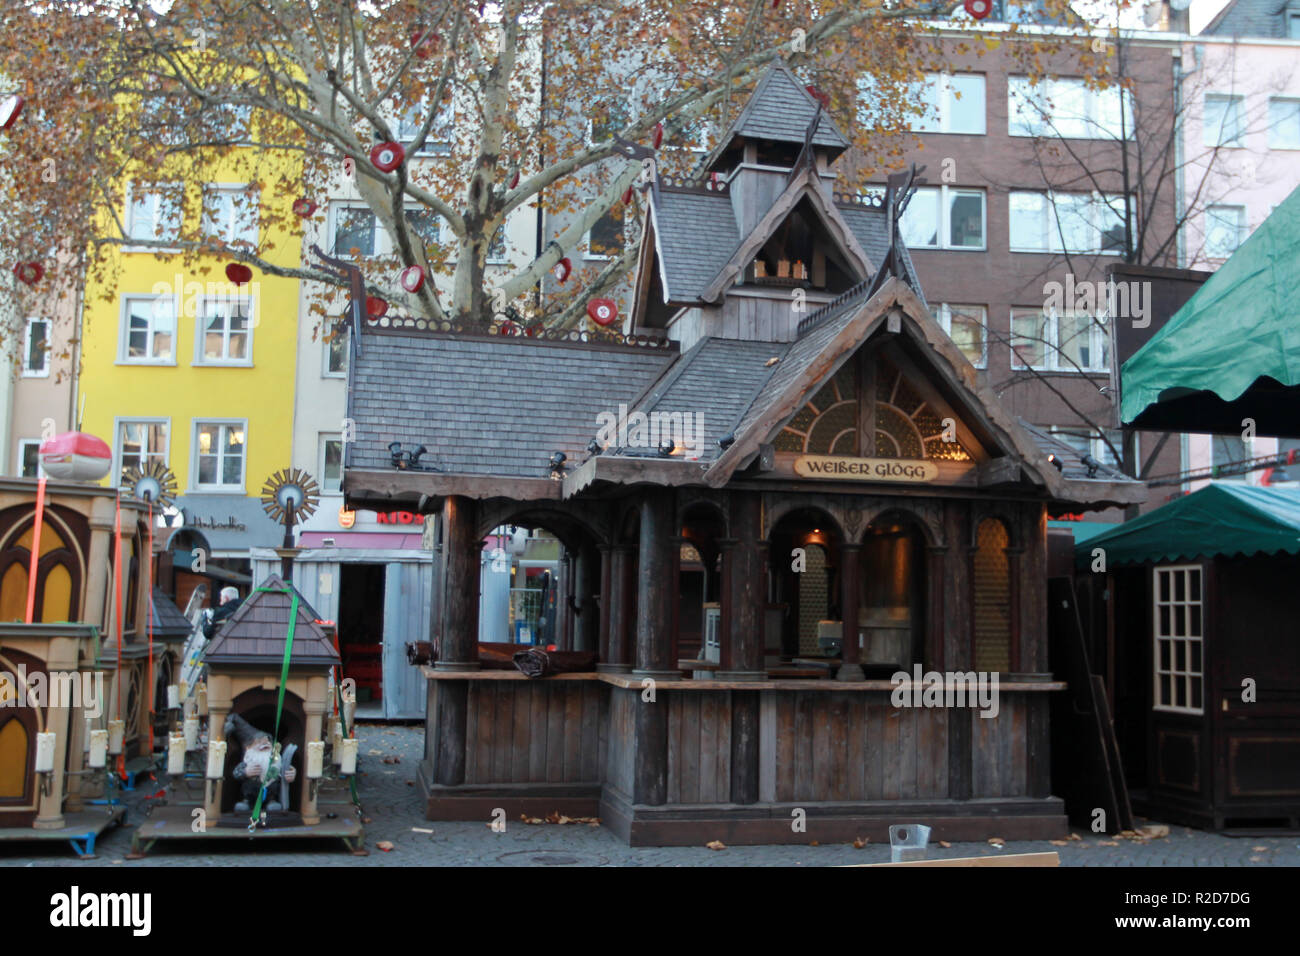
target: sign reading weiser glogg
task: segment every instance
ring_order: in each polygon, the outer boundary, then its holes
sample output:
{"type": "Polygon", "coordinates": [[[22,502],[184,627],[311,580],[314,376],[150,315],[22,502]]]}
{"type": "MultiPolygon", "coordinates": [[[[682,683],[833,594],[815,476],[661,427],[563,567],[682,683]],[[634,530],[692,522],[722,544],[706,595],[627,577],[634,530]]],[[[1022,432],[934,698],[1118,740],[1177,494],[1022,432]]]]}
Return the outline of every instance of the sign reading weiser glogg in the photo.
{"type": "Polygon", "coordinates": [[[916,459],[853,458],[820,455],[803,455],[794,460],[794,471],[802,477],[847,480],[921,482],[933,481],[938,475],[938,468],[932,461],[916,459]]]}

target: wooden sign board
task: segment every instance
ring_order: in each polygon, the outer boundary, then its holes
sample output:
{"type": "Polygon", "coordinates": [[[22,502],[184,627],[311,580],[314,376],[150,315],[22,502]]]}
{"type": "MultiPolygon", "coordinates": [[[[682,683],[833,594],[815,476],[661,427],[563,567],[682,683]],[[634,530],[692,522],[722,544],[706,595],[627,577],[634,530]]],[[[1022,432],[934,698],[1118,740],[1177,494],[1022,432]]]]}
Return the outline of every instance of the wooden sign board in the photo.
{"type": "Polygon", "coordinates": [[[933,461],[920,459],[854,458],[822,455],[802,455],[794,460],[794,471],[802,477],[841,480],[911,482],[931,482],[939,475],[939,469],[933,461]]]}

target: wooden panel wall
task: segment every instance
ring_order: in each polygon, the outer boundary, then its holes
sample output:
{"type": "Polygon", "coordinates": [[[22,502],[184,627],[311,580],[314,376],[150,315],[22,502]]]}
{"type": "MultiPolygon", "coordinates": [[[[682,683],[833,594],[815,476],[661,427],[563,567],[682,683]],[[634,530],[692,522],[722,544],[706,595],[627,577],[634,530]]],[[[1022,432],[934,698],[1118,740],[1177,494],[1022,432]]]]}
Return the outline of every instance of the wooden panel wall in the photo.
{"type": "Polygon", "coordinates": [[[600,781],[607,742],[606,733],[608,687],[596,681],[517,681],[487,680],[471,681],[467,712],[466,783],[591,783],[600,781]]]}
{"type": "Polygon", "coordinates": [[[966,716],[971,725],[973,797],[1017,797],[1030,795],[1028,759],[1028,701],[1024,694],[1000,694],[1000,709],[997,718],[982,718],[977,710],[969,711],[966,716]]]}
{"type": "Polygon", "coordinates": [[[641,704],[638,690],[610,688],[608,710],[608,742],[604,762],[606,784],[630,798],[634,791],[635,727],[635,708],[641,704]]]}
{"type": "Polygon", "coordinates": [[[732,712],[730,691],[669,693],[659,699],[669,707],[667,803],[731,803],[731,732],[732,712]]]}

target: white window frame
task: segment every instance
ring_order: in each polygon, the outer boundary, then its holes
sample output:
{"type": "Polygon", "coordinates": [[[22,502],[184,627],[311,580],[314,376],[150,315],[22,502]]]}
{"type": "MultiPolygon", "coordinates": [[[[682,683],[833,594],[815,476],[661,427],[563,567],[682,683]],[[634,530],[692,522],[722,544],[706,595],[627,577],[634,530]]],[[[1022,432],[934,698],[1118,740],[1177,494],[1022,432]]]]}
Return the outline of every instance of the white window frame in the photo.
{"type": "Polygon", "coordinates": [[[1009,76],[1007,90],[1007,132],[1010,137],[1121,141],[1121,131],[1132,140],[1135,126],[1132,92],[1113,85],[1099,89],[1090,89],[1082,78],[1065,77],[1041,80],[1037,85],[1030,84],[1027,76],[1009,76]],[[1083,96],[1083,111],[1081,115],[1060,115],[1058,106],[1052,103],[1070,95],[1083,96]],[[1106,97],[1119,95],[1121,113],[1108,118],[1106,97]],[[1066,132],[1063,128],[1065,123],[1078,121],[1083,129],[1066,132]],[[1118,118],[1123,128],[1110,128],[1106,122],[1118,118]],[[1032,122],[1027,122],[1025,117],[1032,117],[1032,122]]]}
{"type": "Polygon", "coordinates": [[[1286,106],[1294,113],[1296,126],[1300,128],[1300,97],[1280,96],[1274,96],[1269,98],[1269,123],[1268,148],[1280,150],[1300,150],[1300,129],[1297,129],[1297,135],[1295,140],[1290,142],[1281,142],[1278,136],[1277,132],[1282,123],[1276,113],[1281,112],[1276,108],[1286,106]]]}
{"type": "Polygon", "coordinates": [[[341,484],[345,449],[341,432],[319,432],[318,437],[318,463],[320,479],[320,486],[322,495],[342,495],[341,484]],[[326,454],[328,442],[337,442],[340,446],[340,463],[339,488],[330,488],[326,474],[326,454]]]}
{"type": "Polygon", "coordinates": [[[218,182],[204,184],[202,188],[200,216],[201,231],[205,237],[211,235],[232,247],[257,248],[260,236],[260,191],[256,189],[249,191],[250,183],[235,183],[218,182]],[[209,233],[208,198],[214,195],[242,197],[251,205],[252,217],[242,230],[237,229],[241,204],[232,198],[229,221],[217,224],[217,231],[209,233]]]}
{"type": "MultiPolygon", "coordinates": [[[[1246,124],[1245,119],[1245,96],[1237,94],[1207,92],[1204,96],[1202,113],[1203,145],[1210,148],[1232,149],[1245,147],[1246,124]],[[1212,132],[1209,116],[1209,106],[1211,99],[1235,107],[1236,117],[1236,135],[1232,140],[1225,142],[1220,141],[1224,125],[1221,121],[1218,129],[1212,132]]],[[[1225,111],[1224,120],[1229,115],[1225,111]]]]}
{"type": "Polygon", "coordinates": [[[161,424],[164,428],[164,448],[160,453],[146,452],[144,456],[146,464],[149,458],[159,458],[165,466],[170,459],[171,418],[158,416],[116,416],[114,420],[113,445],[112,447],[113,463],[109,478],[115,485],[118,481],[123,469],[122,456],[123,458],[122,426],[128,424],[156,425],[161,424]]]}
{"type": "Polygon", "coordinates": [[[1247,212],[1245,206],[1232,204],[1214,204],[1206,207],[1205,213],[1204,254],[1207,259],[1226,260],[1239,249],[1248,233],[1247,212]],[[1227,251],[1226,255],[1221,255],[1217,248],[1212,250],[1210,244],[1211,240],[1212,220],[1216,210],[1231,210],[1237,213],[1236,229],[1237,233],[1236,240],[1231,250],[1227,251]]]}
{"type": "MultiPolygon", "coordinates": [[[[1057,440],[1074,448],[1068,439],[1082,437],[1088,442],[1088,454],[1107,467],[1118,469],[1121,465],[1119,458],[1111,453],[1106,444],[1103,436],[1099,433],[1083,436],[1077,434],[1081,431],[1097,432],[1097,429],[1085,425],[1075,426],[1052,425],[1048,430],[1057,440]]],[[[1116,429],[1110,429],[1112,442],[1122,453],[1122,433],[1116,429]]]]}
{"type": "MultiPolygon", "coordinates": [[[[340,217],[344,210],[359,209],[372,214],[373,212],[365,202],[351,199],[337,199],[330,202],[327,229],[328,242],[330,249],[334,249],[340,217]]],[[[397,255],[397,248],[392,236],[375,215],[373,251],[368,254],[362,253],[362,259],[377,259],[397,255]]],[[[406,207],[408,212],[433,211],[417,204],[411,204],[406,207]]],[[[436,243],[442,244],[443,221],[440,216],[437,221],[438,237],[436,243]]],[[[348,255],[348,250],[337,250],[330,254],[342,256],[348,255]]],[[[499,260],[487,260],[492,261],[509,262],[508,258],[499,260]]]]}
{"type": "Polygon", "coordinates": [[[39,448],[42,443],[42,439],[19,439],[17,445],[17,459],[15,463],[14,474],[18,477],[47,477],[39,456],[39,448]],[[37,450],[37,472],[35,476],[23,476],[23,467],[24,451],[27,446],[35,446],[37,450]]]}
{"type": "Polygon", "coordinates": [[[989,341],[988,310],[986,306],[943,302],[936,307],[938,322],[951,340],[951,328],[952,312],[954,308],[963,311],[979,309],[982,332],[982,353],[978,361],[971,361],[974,366],[982,369],[987,368],[989,341]]]}
{"type": "Polygon", "coordinates": [[[346,379],[348,362],[350,355],[347,338],[351,334],[347,328],[343,330],[343,368],[338,371],[332,371],[329,366],[332,342],[326,341],[322,338],[320,343],[322,347],[321,370],[322,377],[332,379],[346,379]]]}
{"type": "Polygon", "coordinates": [[[124,238],[123,251],[156,253],[179,252],[179,247],[157,247],[133,245],[132,242],[179,240],[184,220],[184,195],[183,182],[155,183],[142,188],[134,184],[127,184],[123,225],[126,231],[124,238]],[[133,235],[136,230],[135,211],[135,199],[137,191],[148,193],[155,199],[151,211],[151,226],[148,237],[137,237],[133,235]],[[160,200],[165,196],[172,193],[176,195],[175,235],[157,234],[160,200]]]}
{"type": "Polygon", "coordinates": [[[501,238],[501,250],[499,254],[493,255],[492,240],[490,240],[485,263],[491,265],[507,265],[511,262],[510,257],[510,246],[505,221],[503,221],[494,235],[493,240],[498,233],[501,238]]]}
{"type": "Polygon", "coordinates": [[[455,113],[453,105],[446,101],[439,110],[439,114],[431,127],[423,147],[419,152],[411,153],[410,148],[420,127],[416,124],[413,129],[405,126],[405,118],[412,112],[422,113],[427,108],[425,104],[411,104],[406,111],[395,114],[392,124],[392,128],[400,143],[409,155],[420,157],[443,157],[450,156],[452,152],[452,140],[455,130],[455,113]],[[447,138],[443,139],[437,134],[445,134],[447,138]]]}
{"type": "Polygon", "coordinates": [[[193,365],[203,367],[253,367],[254,330],[257,324],[256,306],[251,295],[243,295],[233,286],[228,294],[214,297],[201,296],[196,305],[195,328],[195,340],[193,365]],[[247,340],[245,359],[233,359],[228,357],[231,337],[229,314],[225,316],[226,320],[223,332],[223,357],[209,359],[206,355],[207,321],[206,308],[210,303],[244,306],[248,313],[245,333],[247,340]]]}
{"type": "MultiPolygon", "coordinates": [[[[1108,215],[1118,206],[1122,213],[1124,196],[1117,194],[1111,194],[1057,191],[1026,190],[1011,190],[1008,194],[1008,233],[1009,251],[1015,253],[1119,256],[1123,254],[1123,248],[1102,249],[1103,226],[1110,221],[1097,221],[1104,209],[1108,215]],[[1089,226],[1095,240],[1093,249],[1066,249],[1061,241],[1062,229],[1058,220],[1057,197],[1090,197],[1089,209],[1093,212],[1089,226]],[[1046,239],[1046,248],[1018,245],[1012,205],[1017,196],[1033,196],[1041,202],[1039,230],[1046,239]]],[[[1130,216],[1136,215],[1136,205],[1130,207],[1130,216]]]]}
{"type": "MultiPolygon", "coordinates": [[[[1203,714],[1205,709],[1205,650],[1206,598],[1203,568],[1198,564],[1158,565],[1152,568],[1152,648],[1153,710],[1189,714],[1203,714]],[[1175,608],[1198,606],[1200,610],[1200,634],[1193,636],[1161,635],[1160,610],[1163,605],[1169,607],[1171,630],[1176,617],[1175,608]],[[1185,706],[1162,702],[1161,676],[1170,676],[1172,701],[1173,681],[1180,680],[1184,681],[1185,706]],[[1170,574],[1170,601],[1162,601],[1160,595],[1160,575],[1170,574]],[[1166,670],[1161,667],[1160,653],[1162,641],[1169,642],[1170,667],[1166,670]],[[1184,577],[1184,601],[1175,600],[1174,574],[1184,577]],[[1199,599],[1191,600],[1190,573],[1194,571],[1199,579],[1199,599]],[[1177,660],[1175,645],[1180,641],[1184,644],[1184,669],[1180,670],[1175,667],[1177,660]],[[1193,681],[1200,681],[1200,706],[1191,706],[1193,681]],[[1193,644],[1200,648],[1200,669],[1192,670],[1191,651],[1193,644]]],[[[1185,629],[1190,632],[1190,610],[1186,610],[1185,629]]]]}
{"type": "MultiPolygon", "coordinates": [[[[589,228],[584,236],[584,259],[590,261],[610,261],[617,257],[609,255],[596,253],[592,252],[592,232],[594,225],[589,228]]],[[[627,239],[624,231],[623,243],[623,251],[626,251],[627,245],[627,239]]],[[[611,207],[606,214],[612,213],[616,207],[611,207]]],[[[625,217],[622,225],[625,231],[626,228],[626,218],[625,217]]]]}
{"type": "Polygon", "coordinates": [[[51,319],[37,316],[28,318],[25,323],[22,357],[22,378],[48,378],[50,374],[52,346],[51,340],[52,336],[53,323],[51,319]],[[30,368],[30,363],[32,344],[32,333],[33,323],[42,322],[45,326],[45,347],[42,357],[42,368],[34,370],[30,368]]]}
{"type": "Polygon", "coordinates": [[[926,73],[917,95],[933,96],[935,117],[924,116],[913,119],[910,131],[920,134],[971,135],[987,135],[987,79],[985,74],[969,72],[952,73],[947,71],[939,73],[926,73]],[[955,91],[952,80],[955,76],[979,78],[980,87],[979,130],[952,130],[954,108],[965,104],[966,98],[958,100],[953,95],[955,91]],[[926,118],[935,124],[932,128],[926,118]]]}
{"type": "MultiPolygon", "coordinates": [[[[191,418],[190,437],[191,441],[189,479],[187,493],[192,494],[244,494],[248,475],[248,419],[204,418],[191,418]],[[223,483],[203,484],[199,483],[199,465],[200,461],[199,430],[204,426],[239,427],[243,432],[241,481],[237,484],[227,484],[223,483]]],[[[218,452],[218,470],[221,471],[222,457],[218,452]]]]}
{"type": "MultiPolygon", "coordinates": [[[[925,250],[971,252],[986,252],[988,248],[988,195],[986,189],[975,187],[943,185],[918,187],[917,193],[927,193],[938,192],[938,213],[939,219],[935,245],[908,245],[909,249],[925,250]],[[951,244],[950,196],[955,193],[975,193],[981,197],[981,222],[982,244],[977,246],[951,244]]],[[[883,194],[881,187],[876,187],[875,192],[883,194]]],[[[915,202],[915,195],[910,202],[915,202]]]]}
{"type": "MultiPolygon", "coordinates": [[[[1105,374],[1109,372],[1110,352],[1109,330],[1106,326],[1107,318],[1103,311],[1091,316],[1088,325],[1088,355],[1106,359],[1105,363],[1082,366],[1078,369],[1072,364],[1061,360],[1060,322],[1061,314],[1054,309],[1013,306],[1010,311],[1008,348],[1010,352],[1011,369],[1016,370],[1033,370],[1083,375],[1105,374]],[[1018,314],[1047,316],[1043,346],[1044,361],[1042,365],[1028,365],[1019,360],[1015,345],[1016,338],[1015,323],[1018,314]]],[[[1066,315],[1084,315],[1076,310],[1066,310],[1066,315]]]]}
{"type": "MultiPolygon", "coordinates": [[[[119,336],[117,364],[121,365],[168,366],[176,366],[180,347],[180,318],[175,311],[176,297],[169,294],[147,293],[124,293],[119,296],[120,317],[119,322],[119,336]],[[129,303],[133,301],[164,301],[170,303],[173,309],[173,346],[170,358],[161,359],[150,356],[143,358],[132,358],[129,353],[130,319],[129,303]]],[[[151,317],[149,332],[149,352],[152,352],[153,340],[156,334],[151,317]]]]}

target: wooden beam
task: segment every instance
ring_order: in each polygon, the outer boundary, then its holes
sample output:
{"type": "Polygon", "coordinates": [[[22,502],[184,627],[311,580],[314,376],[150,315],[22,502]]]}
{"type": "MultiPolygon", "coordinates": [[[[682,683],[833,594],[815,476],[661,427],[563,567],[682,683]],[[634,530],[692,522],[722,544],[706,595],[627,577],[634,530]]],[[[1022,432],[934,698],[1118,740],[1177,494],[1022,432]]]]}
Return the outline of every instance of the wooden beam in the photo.
{"type": "Polygon", "coordinates": [[[892,863],[858,864],[849,866],[860,867],[1060,867],[1059,854],[1055,851],[978,857],[969,857],[931,860],[918,860],[892,863]]]}
{"type": "Polygon", "coordinates": [[[561,483],[543,477],[533,478],[492,475],[480,475],[417,471],[345,469],[342,485],[348,507],[373,507],[377,505],[379,510],[390,510],[400,501],[417,503],[422,495],[428,499],[423,513],[438,511],[442,497],[453,495],[476,499],[499,497],[521,500],[560,499],[561,483]]]}

